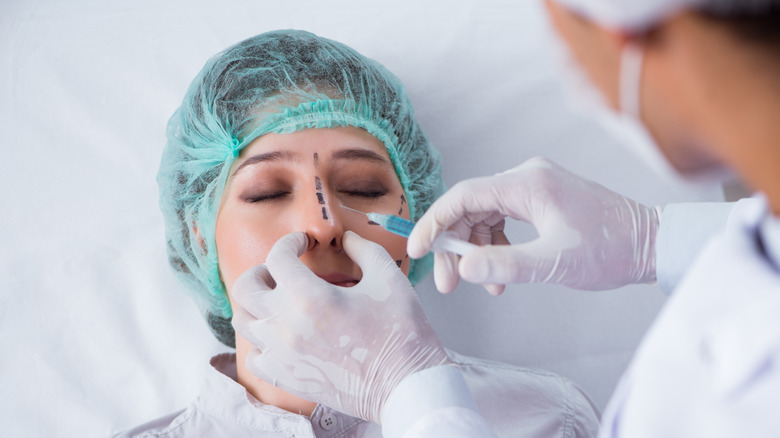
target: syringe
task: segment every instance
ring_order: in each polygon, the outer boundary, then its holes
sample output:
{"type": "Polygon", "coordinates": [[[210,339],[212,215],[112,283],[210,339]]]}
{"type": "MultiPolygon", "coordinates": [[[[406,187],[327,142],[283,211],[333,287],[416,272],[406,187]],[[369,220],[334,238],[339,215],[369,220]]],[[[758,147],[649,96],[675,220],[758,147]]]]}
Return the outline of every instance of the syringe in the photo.
{"type": "MultiPolygon", "coordinates": [[[[414,226],[413,222],[395,215],[381,214],[373,212],[367,213],[341,205],[342,208],[366,215],[369,220],[377,224],[386,230],[395,234],[405,237],[409,236],[414,226]]],[[[437,252],[451,252],[462,256],[467,254],[478,246],[459,239],[453,231],[445,231],[438,236],[434,241],[432,245],[432,251],[437,252]]]]}

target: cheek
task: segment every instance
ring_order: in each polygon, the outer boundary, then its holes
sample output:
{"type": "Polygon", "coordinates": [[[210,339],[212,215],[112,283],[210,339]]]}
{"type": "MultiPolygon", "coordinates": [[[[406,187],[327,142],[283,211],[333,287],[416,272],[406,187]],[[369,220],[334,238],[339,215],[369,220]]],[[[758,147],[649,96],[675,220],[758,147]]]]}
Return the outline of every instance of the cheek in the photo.
{"type": "Polygon", "coordinates": [[[225,215],[221,212],[217,222],[215,237],[220,274],[228,292],[232,290],[232,286],[236,279],[246,270],[251,267],[264,262],[273,242],[279,239],[278,230],[274,230],[266,224],[243,220],[238,220],[227,211],[225,215]]]}
{"type": "MultiPolygon", "coordinates": [[[[366,222],[362,221],[352,221],[352,223],[345,223],[345,228],[351,230],[365,239],[369,240],[376,243],[385,248],[385,249],[391,257],[399,266],[404,273],[408,275],[410,260],[406,251],[407,239],[389,232],[377,225],[370,225],[366,222]]],[[[405,216],[408,218],[408,212],[405,216]]]]}

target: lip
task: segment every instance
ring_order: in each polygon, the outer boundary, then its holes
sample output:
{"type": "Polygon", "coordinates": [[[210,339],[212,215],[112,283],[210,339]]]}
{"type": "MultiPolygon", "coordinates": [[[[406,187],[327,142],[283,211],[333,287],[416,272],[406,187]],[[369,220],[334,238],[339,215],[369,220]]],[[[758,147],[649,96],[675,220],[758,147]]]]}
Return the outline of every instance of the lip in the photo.
{"type": "Polygon", "coordinates": [[[348,274],[337,272],[333,273],[327,274],[316,274],[321,278],[329,283],[342,287],[351,287],[357,284],[359,280],[348,274]]]}

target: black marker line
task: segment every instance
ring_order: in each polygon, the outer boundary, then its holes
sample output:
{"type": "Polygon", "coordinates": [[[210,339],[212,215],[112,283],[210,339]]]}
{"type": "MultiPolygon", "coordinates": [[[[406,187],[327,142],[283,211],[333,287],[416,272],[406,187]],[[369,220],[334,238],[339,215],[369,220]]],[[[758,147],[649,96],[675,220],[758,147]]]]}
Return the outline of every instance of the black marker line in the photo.
{"type": "Polygon", "coordinates": [[[318,159],[318,153],[314,153],[313,156],[314,166],[317,167],[318,167],[319,164],[318,159]]]}
{"type": "Polygon", "coordinates": [[[322,186],[320,178],[317,176],[315,176],[315,189],[319,191],[322,190],[322,186]]]}
{"type": "Polygon", "coordinates": [[[322,207],[322,215],[324,220],[328,220],[327,212],[326,207],[322,207]]]}
{"type": "Polygon", "coordinates": [[[324,197],[322,193],[320,192],[316,192],[317,197],[318,201],[319,204],[324,205],[325,203],[324,197]]]}
{"type": "Polygon", "coordinates": [[[398,259],[400,260],[395,260],[395,261],[397,265],[397,267],[399,267],[400,268],[403,261],[404,260],[398,259]]]}
{"type": "Polygon", "coordinates": [[[400,196],[402,204],[406,202],[405,198],[403,194],[400,195],[400,196]]]}

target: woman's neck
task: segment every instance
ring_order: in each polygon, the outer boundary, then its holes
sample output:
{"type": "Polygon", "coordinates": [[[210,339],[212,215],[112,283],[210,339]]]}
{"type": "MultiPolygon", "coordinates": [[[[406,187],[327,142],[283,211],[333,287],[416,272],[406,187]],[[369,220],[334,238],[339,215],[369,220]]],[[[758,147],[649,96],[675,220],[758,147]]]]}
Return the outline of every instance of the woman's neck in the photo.
{"type": "Polygon", "coordinates": [[[236,360],[238,383],[245,387],[250,394],[262,403],[275,406],[281,409],[310,417],[316,406],[316,403],[312,402],[296,397],[282,389],[260,379],[253,375],[248,369],[246,365],[246,358],[248,353],[255,348],[253,345],[237,334],[236,337],[236,360]]]}

